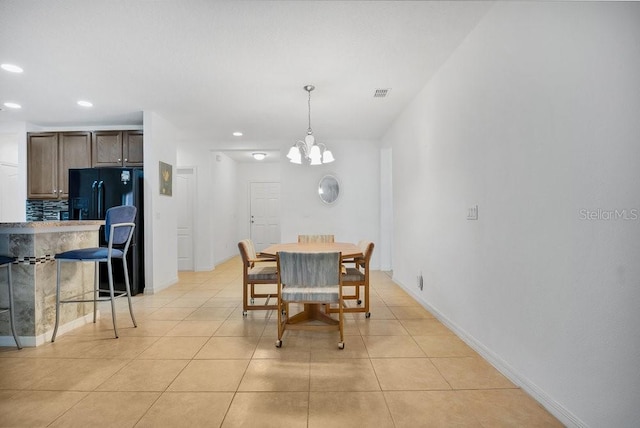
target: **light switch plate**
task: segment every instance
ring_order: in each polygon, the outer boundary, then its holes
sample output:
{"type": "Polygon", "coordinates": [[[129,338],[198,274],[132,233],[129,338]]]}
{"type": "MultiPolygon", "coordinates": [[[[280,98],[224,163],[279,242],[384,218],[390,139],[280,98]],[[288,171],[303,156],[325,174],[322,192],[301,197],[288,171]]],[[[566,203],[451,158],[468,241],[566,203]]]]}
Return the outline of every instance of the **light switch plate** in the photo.
{"type": "Polygon", "coordinates": [[[476,205],[468,209],[467,220],[478,220],[478,206],[476,203],[476,205]]]}

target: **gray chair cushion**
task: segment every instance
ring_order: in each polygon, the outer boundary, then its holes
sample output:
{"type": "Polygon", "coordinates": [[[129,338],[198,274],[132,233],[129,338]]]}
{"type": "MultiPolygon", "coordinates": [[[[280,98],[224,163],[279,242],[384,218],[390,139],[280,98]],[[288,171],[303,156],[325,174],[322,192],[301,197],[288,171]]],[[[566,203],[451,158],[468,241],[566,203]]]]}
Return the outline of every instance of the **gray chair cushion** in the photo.
{"type": "Polygon", "coordinates": [[[346,272],[342,277],[343,282],[353,282],[364,281],[365,279],[365,275],[359,269],[353,268],[346,268],[346,272]]]}
{"type": "Polygon", "coordinates": [[[316,287],[290,286],[284,286],[281,294],[284,301],[309,303],[318,302],[326,302],[335,303],[339,302],[339,293],[338,286],[316,287]]]}

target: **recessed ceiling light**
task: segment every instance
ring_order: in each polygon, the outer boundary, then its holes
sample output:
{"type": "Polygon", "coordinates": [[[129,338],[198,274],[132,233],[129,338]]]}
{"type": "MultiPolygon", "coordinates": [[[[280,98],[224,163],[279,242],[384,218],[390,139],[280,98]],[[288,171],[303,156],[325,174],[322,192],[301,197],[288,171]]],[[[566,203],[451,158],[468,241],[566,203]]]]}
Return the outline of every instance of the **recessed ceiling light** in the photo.
{"type": "Polygon", "coordinates": [[[5,102],[4,105],[5,106],[9,108],[16,109],[20,109],[21,107],[21,105],[16,103],[10,102],[5,102]]]}
{"type": "Polygon", "coordinates": [[[83,100],[80,100],[76,102],[79,106],[86,107],[91,107],[94,105],[91,102],[83,100]]]}
{"type": "Polygon", "coordinates": [[[16,65],[12,64],[8,64],[4,63],[5,64],[1,64],[0,67],[6,71],[14,73],[22,73],[23,71],[24,70],[20,67],[16,65]]]}
{"type": "Polygon", "coordinates": [[[258,153],[252,153],[252,155],[256,160],[260,161],[265,159],[267,155],[264,153],[256,152],[258,153]]]}
{"type": "Polygon", "coordinates": [[[243,133],[241,132],[236,131],[235,133],[234,131],[232,135],[238,137],[243,136],[243,133]]]}

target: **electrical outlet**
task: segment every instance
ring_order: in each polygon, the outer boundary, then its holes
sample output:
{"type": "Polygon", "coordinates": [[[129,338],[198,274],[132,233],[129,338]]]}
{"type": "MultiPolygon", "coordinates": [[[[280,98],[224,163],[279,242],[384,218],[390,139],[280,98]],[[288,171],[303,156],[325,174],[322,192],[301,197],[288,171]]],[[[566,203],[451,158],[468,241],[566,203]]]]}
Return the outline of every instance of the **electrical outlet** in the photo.
{"type": "Polygon", "coordinates": [[[467,220],[478,220],[478,206],[476,203],[476,205],[468,209],[467,218],[467,220]]]}

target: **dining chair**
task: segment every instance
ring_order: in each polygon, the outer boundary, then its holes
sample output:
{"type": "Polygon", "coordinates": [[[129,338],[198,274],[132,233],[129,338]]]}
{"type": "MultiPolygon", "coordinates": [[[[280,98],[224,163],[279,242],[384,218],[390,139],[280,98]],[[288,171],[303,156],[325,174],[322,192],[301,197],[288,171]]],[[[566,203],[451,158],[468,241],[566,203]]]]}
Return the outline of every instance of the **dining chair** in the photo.
{"type": "Polygon", "coordinates": [[[7,313],[8,311],[9,316],[10,326],[16,345],[18,349],[22,349],[22,347],[18,336],[16,332],[15,323],[15,308],[13,296],[13,292],[12,273],[11,271],[14,258],[6,256],[0,256],[0,268],[7,268],[7,281],[8,295],[7,306],[0,307],[0,313],[7,313]]]}
{"type": "Polygon", "coordinates": [[[278,300],[279,304],[278,317],[278,338],[276,342],[276,347],[282,347],[284,332],[289,329],[331,331],[337,329],[340,333],[339,349],[344,349],[343,304],[341,282],[341,252],[304,253],[290,252],[279,252],[277,260],[278,278],[278,300]],[[303,303],[306,307],[312,305],[327,305],[336,304],[339,315],[337,323],[332,318],[330,323],[308,323],[296,322],[290,311],[290,303],[303,303]]]}
{"type": "Polygon", "coordinates": [[[334,235],[298,235],[298,243],[331,243],[335,242],[334,235]]]}
{"type": "MultiPolygon", "coordinates": [[[[370,262],[374,247],[374,243],[369,241],[361,241],[357,244],[362,251],[363,257],[356,257],[350,260],[343,260],[344,265],[342,278],[343,298],[344,301],[352,300],[356,301],[357,306],[347,306],[342,310],[346,313],[365,313],[366,318],[371,317],[370,308],[370,262]],[[352,290],[352,294],[346,294],[345,289],[352,290]],[[348,264],[353,264],[353,267],[349,267],[348,264]]],[[[326,306],[326,313],[336,313],[338,309],[326,306]]]]}
{"type": "Polygon", "coordinates": [[[242,259],[243,269],[243,316],[247,316],[249,310],[275,310],[278,308],[277,301],[277,294],[276,285],[278,281],[275,258],[258,255],[255,250],[253,242],[249,239],[243,239],[238,244],[239,251],[242,259]],[[256,285],[260,285],[262,289],[261,293],[256,291],[256,285]],[[264,299],[261,304],[256,304],[255,299],[264,299]],[[268,290],[264,285],[271,285],[268,290]],[[275,299],[273,303],[270,303],[271,299],[275,299]]]}
{"type": "Polygon", "coordinates": [[[89,248],[75,249],[56,254],[55,258],[57,264],[56,299],[56,312],[55,325],[52,337],[53,343],[56,337],[60,319],[60,305],[68,303],[93,303],[93,322],[96,322],[97,303],[101,301],[110,301],[115,338],[118,338],[115,302],[116,298],[127,297],[130,315],[135,328],[137,326],[132,306],[127,260],[127,253],[130,246],[135,226],[134,222],[137,210],[135,206],[119,206],[108,209],[106,213],[104,230],[107,246],[89,248]],[[94,285],[93,290],[65,299],[61,300],[61,265],[68,262],[91,262],[95,263],[94,272],[94,285]],[[112,259],[122,259],[125,284],[125,290],[115,293],[114,289],[112,259]],[[108,279],[108,289],[101,289],[99,277],[99,263],[107,263],[108,279]],[[101,293],[108,293],[108,296],[100,296],[101,293]],[[86,299],[86,296],[91,293],[92,297],[86,299]]]}
{"type": "Polygon", "coordinates": [[[344,263],[342,264],[353,264],[357,267],[358,263],[362,261],[364,259],[364,255],[366,251],[366,248],[369,242],[365,240],[361,240],[357,243],[357,247],[361,250],[362,254],[363,255],[355,257],[349,258],[343,258],[342,262],[344,263]]]}

